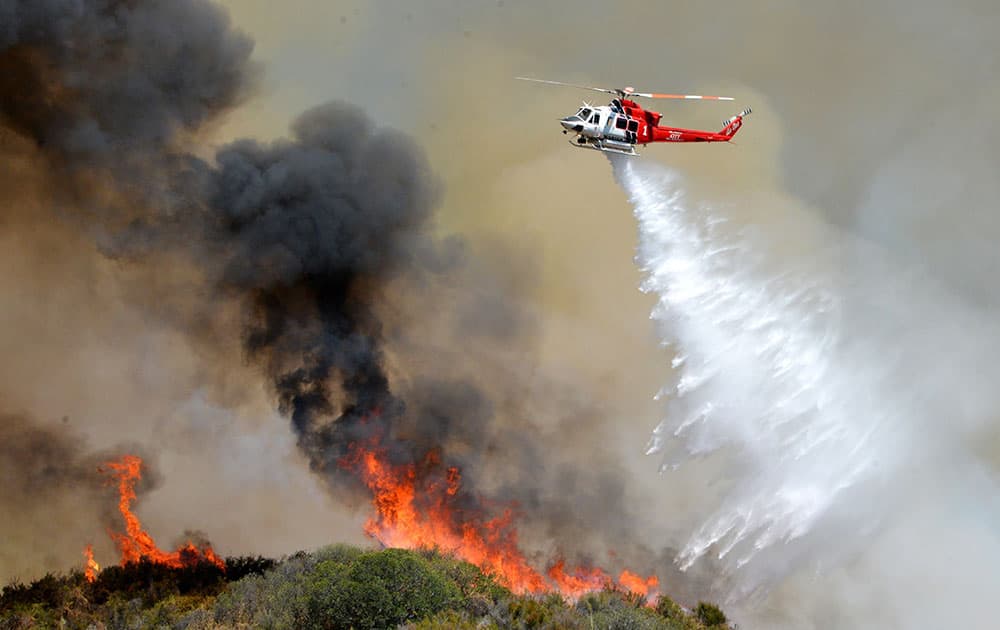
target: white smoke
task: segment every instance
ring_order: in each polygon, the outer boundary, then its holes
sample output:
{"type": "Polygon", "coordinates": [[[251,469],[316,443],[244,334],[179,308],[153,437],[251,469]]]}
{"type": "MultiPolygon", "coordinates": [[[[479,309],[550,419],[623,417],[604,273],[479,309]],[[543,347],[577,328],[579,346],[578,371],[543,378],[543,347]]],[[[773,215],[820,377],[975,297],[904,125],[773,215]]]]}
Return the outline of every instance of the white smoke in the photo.
{"type": "MultiPolygon", "coordinates": [[[[651,316],[672,356],[675,380],[661,391],[667,414],[653,434],[649,452],[662,453],[664,473],[682,465],[701,467],[700,523],[684,543],[676,561],[685,570],[710,555],[725,574],[725,597],[736,602],[777,589],[793,574],[839,571],[846,566],[877,568],[885,579],[912,571],[925,574],[922,586],[944,579],[970,587],[953,591],[969,622],[989,618],[967,602],[983,575],[965,575],[960,565],[929,568],[927,559],[941,549],[906,550],[900,541],[918,539],[929,527],[960,530],[1000,561],[1000,546],[994,536],[983,540],[983,520],[995,517],[996,481],[974,452],[975,440],[988,432],[997,404],[996,327],[913,271],[904,272],[870,246],[813,220],[803,209],[777,208],[765,225],[742,224],[734,207],[688,199],[680,175],[644,161],[613,159],[615,176],[631,198],[639,228],[638,262],[644,274],[643,290],[659,298],[651,316]],[[896,554],[883,562],[870,561],[888,550],[896,554]],[[784,243],[782,238],[793,234],[806,242],[784,243]],[[970,495],[986,499],[978,506],[966,500],[970,495]]],[[[945,601],[892,585],[901,608],[945,605],[945,601]]],[[[893,624],[910,615],[898,614],[880,619],[893,624]]],[[[930,627],[926,611],[915,627],[930,627]]]]}

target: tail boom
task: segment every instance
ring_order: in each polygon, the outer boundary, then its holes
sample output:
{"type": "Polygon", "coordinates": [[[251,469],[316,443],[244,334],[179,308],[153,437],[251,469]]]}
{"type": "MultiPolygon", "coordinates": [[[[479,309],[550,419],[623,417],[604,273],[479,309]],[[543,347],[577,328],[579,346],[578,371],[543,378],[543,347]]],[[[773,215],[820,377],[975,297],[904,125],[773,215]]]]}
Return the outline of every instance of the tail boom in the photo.
{"type": "Polygon", "coordinates": [[[742,126],[743,118],[751,113],[751,108],[746,109],[723,122],[724,126],[719,132],[655,126],[650,128],[650,142],[729,142],[742,126]]]}

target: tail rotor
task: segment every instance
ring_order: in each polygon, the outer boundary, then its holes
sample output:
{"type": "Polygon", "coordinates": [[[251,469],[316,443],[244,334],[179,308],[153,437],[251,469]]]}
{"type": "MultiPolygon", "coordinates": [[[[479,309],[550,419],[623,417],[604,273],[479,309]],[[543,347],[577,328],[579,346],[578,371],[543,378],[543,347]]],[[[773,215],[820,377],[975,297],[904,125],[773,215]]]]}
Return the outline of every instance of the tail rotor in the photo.
{"type": "Polygon", "coordinates": [[[749,106],[736,115],[723,121],[723,127],[719,134],[728,138],[733,138],[742,125],[743,118],[749,115],[753,111],[749,106]]]}

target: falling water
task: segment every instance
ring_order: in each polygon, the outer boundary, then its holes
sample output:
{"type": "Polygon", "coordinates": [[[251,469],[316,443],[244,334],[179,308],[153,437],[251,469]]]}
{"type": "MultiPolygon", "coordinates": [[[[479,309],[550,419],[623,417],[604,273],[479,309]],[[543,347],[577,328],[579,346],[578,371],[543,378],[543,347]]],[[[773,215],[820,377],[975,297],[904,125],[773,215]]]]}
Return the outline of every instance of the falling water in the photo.
{"type": "Polygon", "coordinates": [[[737,596],[772,585],[793,572],[859,550],[921,491],[910,488],[929,462],[947,462],[968,450],[967,441],[996,407],[989,375],[969,374],[968,366],[989,355],[982,342],[985,332],[979,320],[928,291],[913,291],[915,275],[895,272],[868,249],[829,229],[805,233],[812,241],[790,248],[781,246],[792,230],[761,229],[741,223],[733,207],[690,199],[679,174],[643,161],[614,159],[615,176],[631,199],[639,230],[637,262],[643,273],[642,290],[658,298],[651,316],[672,359],[673,381],[657,395],[665,401],[665,417],[654,432],[648,452],[660,454],[665,475],[682,466],[702,466],[712,481],[704,480],[701,518],[681,548],[676,561],[684,569],[707,557],[733,579],[737,596]]]}

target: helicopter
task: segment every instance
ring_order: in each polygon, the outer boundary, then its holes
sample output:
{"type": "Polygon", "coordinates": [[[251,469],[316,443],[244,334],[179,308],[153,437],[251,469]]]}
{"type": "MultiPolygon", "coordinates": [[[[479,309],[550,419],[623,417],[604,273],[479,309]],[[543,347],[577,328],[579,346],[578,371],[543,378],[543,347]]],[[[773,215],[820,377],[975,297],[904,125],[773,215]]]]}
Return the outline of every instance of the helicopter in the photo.
{"type": "Polygon", "coordinates": [[[569,141],[573,146],[637,157],[636,145],[660,142],[730,142],[742,125],[744,117],[748,116],[752,111],[749,107],[722,122],[723,128],[717,132],[660,126],[662,114],[643,108],[632,99],[638,97],[660,99],[707,100],[732,101],[732,97],[682,94],[670,94],[637,92],[633,87],[617,88],[603,88],[525,77],[515,77],[516,79],[552,85],[578,88],[612,94],[616,96],[609,105],[595,106],[585,101],[582,106],[575,114],[559,119],[565,135],[571,132],[576,135],[569,141]]]}

